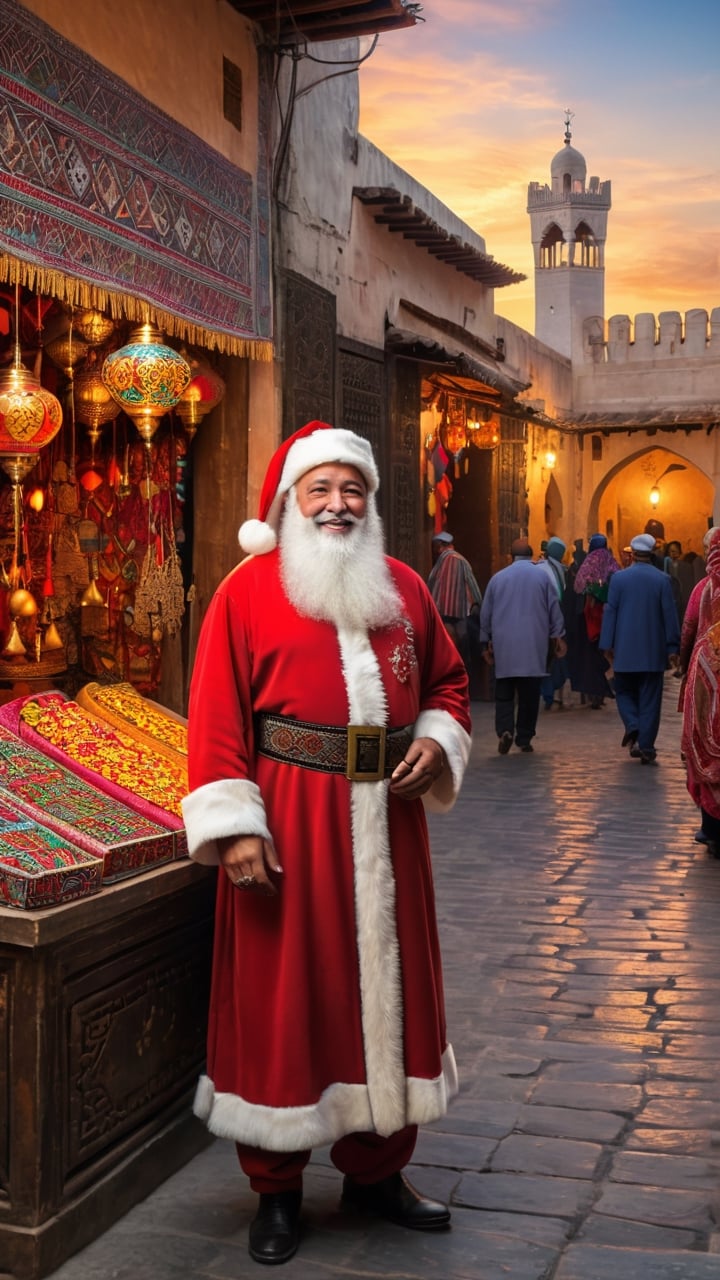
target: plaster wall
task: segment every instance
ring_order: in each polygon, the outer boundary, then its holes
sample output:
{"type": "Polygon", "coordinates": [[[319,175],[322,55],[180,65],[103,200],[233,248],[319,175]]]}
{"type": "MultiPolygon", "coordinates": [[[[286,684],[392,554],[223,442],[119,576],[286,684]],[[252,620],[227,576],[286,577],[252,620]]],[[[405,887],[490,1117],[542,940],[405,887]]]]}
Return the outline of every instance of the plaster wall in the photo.
{"type": "Polygon", "coordinates": [[[634,363],[623,366],[575,366],[573,378],[573,408],[578,415],[589,412],[634,413],[661,410],[690,412],[693,406],[717,404],[720,417],[720,357],[712,361],[692,359],[680,363],[660,360],[645,364],[634,363]]]}
{"type": "MultiPolygon", "coordinates": [[[[374,220],[372,209],[353,197],[353,188],[391,188],[406,196],[441,228],[483,253],[486,243],[431,193],[357,132],[358,90],[356,74],[339,75],[307,90],[318,70],[301,67],[287,163],[279,188],[280,248],[282,266],[301,274],[336,295],[338,332],[382,349],[386,320],[424,333],[429,327],[402,317],[400,303],[405,298],[430,313],[447,319],[494,345],[495,323],[492,292],[374,220]]],[[[342,67],[352,68],[355,40],[324,47],[324,57],[334,56],[342,67]]]]}
{"type": "Polygon", "coordinates": [[[23,7],[27,8],[236,165],[254,174],[257,168],[258,75],[256,50],[252,25],[223,0],[181,0],[155,0],[151,6],[143,0],[71,0],[24,0],[23,7]],[[223,56],[241,68],[243,83],[243,126],[241,132],[223,116],[223,56]]]}

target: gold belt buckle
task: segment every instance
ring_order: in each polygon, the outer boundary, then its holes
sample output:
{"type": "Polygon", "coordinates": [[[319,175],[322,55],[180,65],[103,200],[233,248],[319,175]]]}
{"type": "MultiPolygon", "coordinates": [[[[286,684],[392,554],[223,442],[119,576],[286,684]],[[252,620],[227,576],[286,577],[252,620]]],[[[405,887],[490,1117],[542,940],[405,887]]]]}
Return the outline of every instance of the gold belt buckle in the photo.
{"type": "Polygon", "coordinates": [[[382,726],[372,726],[350,725],[347,730],[348,739],[347,752],[346,777],[352,781],[380,781],[384,778],[386,753],[386,728],[382,726]]]}

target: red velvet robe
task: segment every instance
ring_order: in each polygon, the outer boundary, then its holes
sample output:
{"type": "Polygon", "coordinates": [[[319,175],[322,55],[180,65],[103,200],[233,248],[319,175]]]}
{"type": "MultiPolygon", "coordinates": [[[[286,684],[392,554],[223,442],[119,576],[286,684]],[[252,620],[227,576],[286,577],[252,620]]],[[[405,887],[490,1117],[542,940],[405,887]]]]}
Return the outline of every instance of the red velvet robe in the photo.
{"type": "Polygon", "coordinates": [[[204,622],[195,664],[189,712],[189,796],[182,802],[191,855],[205,863],[218,862],[216,840],[224,835],[259,834],[272,839],[284,872],[277,898],[234,890],[223,872],[219,876],[207,1072],[199,1083],[195,1109],[215,1134],[270,1150],[293,1151],[333,1142],[347,1133],[372,1130],[387,1136],[408,1124],[427,1122],[443,1114],[457,1086],[454,1058],[447,1040],[429,847],[423,803],[390,796],[387,782],[358,782],[255,755],[253,716],[263,712],[330,726],[357,724],[414,725],[414,737],[434,737],[444,748],[448,766],[424,802],[437,810],[452,806],[468,759],[470,724],[466,672],[421,579],[401,562],[387,561],[408,612],[403,624],[370,633],[347,632],[300,615],[286,597],[279,575],[279,554],[275,552],[243,561],[218,588],[204,622]]]}

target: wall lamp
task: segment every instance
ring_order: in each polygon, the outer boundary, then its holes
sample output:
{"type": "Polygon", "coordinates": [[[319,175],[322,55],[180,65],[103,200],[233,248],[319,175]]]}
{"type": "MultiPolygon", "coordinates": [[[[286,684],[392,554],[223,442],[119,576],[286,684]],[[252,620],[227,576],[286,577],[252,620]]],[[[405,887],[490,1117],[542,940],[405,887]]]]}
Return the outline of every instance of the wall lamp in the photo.
{"type": "Polygon", "coordinates": [[[688,468],[683,464],[674,464],[669,465],[665,470],[655,481],[650,491],[649,500],[653,508],[657,507],[660,500],[659,482],[668,474],[672,472],[685,470],[688,468]]]}

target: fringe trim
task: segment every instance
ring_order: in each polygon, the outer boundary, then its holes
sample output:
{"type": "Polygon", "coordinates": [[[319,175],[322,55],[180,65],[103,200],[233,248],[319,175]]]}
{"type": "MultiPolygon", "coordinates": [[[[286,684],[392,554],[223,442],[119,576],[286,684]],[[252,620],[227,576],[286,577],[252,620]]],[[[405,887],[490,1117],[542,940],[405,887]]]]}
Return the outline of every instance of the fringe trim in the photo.
{"type": "MultiPolygon", "coordinates": [[[[274,1108],[253,1104],[236,1095],[217,1092],[209,1077],[201,1076],[198,1083],[193,1106],[194,1113],[215,1136],[277,1152],[304,1150],[329,1144],[351,1132],[377,1131],[382,1136],[390,1136],[396,1129],[380,1130],[374,1123],[374,1115],[366,1086],[340,1083],[330,1086],[313,1106],[274,1108]]],[[[404,1078],[404,1101],[402,1125],[430,1123],[446,1114],[449,1101],[458,1093],[457,1071],[452,1047],[448,1045],[443,1056],[441,1074],[434,1079],[404,1078]]]]}
{"type": "Polygon", "coordinates": [[[38,294],[51,295],[70,306],[105,311],[115,320],[154,324],[170,336],[207,349],[216,349],[221,353],[261,362],[270,362],[274,357],[273,343],[268,340],[243,338],[211,329],[159,308],[140,298],[91,283],[51,268],[25,261],[4,253],[0,257],[0,279],[11,284],[18,283],[38,294]]]}

